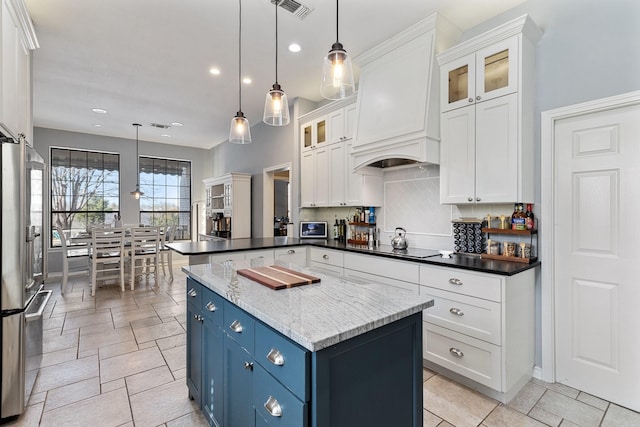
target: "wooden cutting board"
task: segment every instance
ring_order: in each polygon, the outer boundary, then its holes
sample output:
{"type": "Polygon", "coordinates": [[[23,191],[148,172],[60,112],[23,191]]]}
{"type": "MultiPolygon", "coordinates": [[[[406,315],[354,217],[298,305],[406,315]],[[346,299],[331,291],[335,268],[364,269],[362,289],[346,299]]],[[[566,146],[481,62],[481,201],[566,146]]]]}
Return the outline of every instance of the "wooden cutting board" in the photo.
{"type": "Polygon", "coordinates": [[[272,289],[276,290],[294,287],[314,283],[320,282],[320,278],[312,276],[282,267],[273,265],[271,266],[256,267],[236,270],[238,274],[248,278],[272,289]]]}

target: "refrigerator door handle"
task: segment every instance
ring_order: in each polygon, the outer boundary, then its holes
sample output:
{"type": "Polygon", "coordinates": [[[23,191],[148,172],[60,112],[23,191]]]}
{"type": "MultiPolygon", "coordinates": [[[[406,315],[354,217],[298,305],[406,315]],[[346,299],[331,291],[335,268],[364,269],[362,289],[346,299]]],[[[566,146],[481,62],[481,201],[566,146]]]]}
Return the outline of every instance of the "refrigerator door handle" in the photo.
{"type": "Polygon", "coordinates": [[[34,302],[40,300],[40,305],[35,312],[31,312],[25,315],[26,322],[30,322],[35,321],[41,319],[45,308],[51,296],[52,292],[50,289],[46,291],[39,291],[33,299],[34,302]],[[46,296],[40,297],[40,296],[46,293],[46,296]]]}

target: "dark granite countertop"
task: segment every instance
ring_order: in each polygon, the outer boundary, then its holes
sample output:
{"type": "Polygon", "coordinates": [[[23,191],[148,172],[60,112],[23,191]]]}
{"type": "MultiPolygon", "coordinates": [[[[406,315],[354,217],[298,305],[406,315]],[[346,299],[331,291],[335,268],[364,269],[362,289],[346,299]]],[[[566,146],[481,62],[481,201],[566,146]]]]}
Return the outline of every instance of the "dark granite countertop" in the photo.
{"type": "Polygon", "coordinates": [[[423,258],[418,258],[391,253],[388,246],[373,249],[353,247],[333,240],[302,239],[290,237],[276,237],[272,238],[258,238],[236,239],[217,241],[189,242],[175,242],[166,245],[182,255],[199,255],[251,250],[291,247],[305,245],[346,251],[350,252],[403,260],[438,266],[454,268],[510,276],[541,265],[539,261],[529,264],[507,261],[483,259],[477,256],[454,254],[448,259],[438,256],[423,258]]]}

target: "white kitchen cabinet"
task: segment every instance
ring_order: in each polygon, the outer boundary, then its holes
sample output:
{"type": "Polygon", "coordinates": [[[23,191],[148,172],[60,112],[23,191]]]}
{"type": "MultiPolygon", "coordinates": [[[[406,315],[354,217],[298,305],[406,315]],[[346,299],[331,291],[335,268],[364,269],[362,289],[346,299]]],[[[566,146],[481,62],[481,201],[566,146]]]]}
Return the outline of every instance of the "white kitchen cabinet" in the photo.
{"type": "Polygon", "coordinates": [[[352,145],[352,141],[345,141],[345,150],[346,154],[345,161],[345,172],[344,174],[346,182],[345,189],[345,206],[369,206],[380,207],[383,203],[383,171],[377,168],[367,167],[360,168],[357,172],[353,172],[353,164],[354,160],[350,153],[352,145]]]}
{"type": "Polygon", "coordinates": [[[329,150],[327,144],[311,150],[301,152],[301,165],[300,169],[301,185],[301,207],[319,207],[328,206],[329,200],[329,167],[330,163],[329,158],[329,150]]]}
{"type": "Polygon", "coordinates": [[[308,151],[327,144],[327,123],[326,116],[322,116],[301,125],[301,151],[308,151]]]}
{"type": "Polygon", "coordinates": [[[533,372],[535,349],[535,268],[512,276],[505,276],[427,265],[420,265],[420,294],[432,297],[435,302],[434,307],[423,312],[424,356],[426,366],[505,403],[512,399],[529,380],[533,372]]]}
{"type": "Polygon", "coordinates": [[[334,143],[352,139],[353,137],[354,125],[356,108],[356,104],[354,103],[336,110],[328,114],[327,120],[328,124],[329,143],[334,143]]]}
{"type": "Polygon", "coordinates": [[[226,218],[231,218],[231,229],[230,238],[247,238],[251,237],[251,175],[242,173],[230,173],[217,177],[207,178],[203,180],[206,189],[207,205],[207,221],[211,221],[211,218],[218,214],[222,214],[226,218]]]}
{"type": "Polygon", "coordinates": [[[525,15],[492,30],[462,43],[438,55],[441,68],[441,92],[440,201],[444,204],[531,202],[534,196],[534,163],[533,120],[535,53],[535,44],[542,34],[529,17],[525,15]]]}
{"type": "Polygon", "coordinates": [[[417,295],[419,294],[419,264],[411,262],[389,259],[380,257],[374,258],[368,255],[362,255],[349,252],[345,252],[344,257],[344,276],[347,278],[352,278],[381,283],[394,287],[412,291],[417,295]]]}
{"type": "Polygon", "coordinates": [[[339,250],[326,249],[312,246],[313,247],[309,247],[309,267],[315,269],[325,271],[339,276],[343,276],[344,260],[344,252],[339,250]]]}
{"type": "Polygon", "coordinates": [[[275,249],[274,252],[274,258],[277,260],[288,262],[301,266],[307,266],[307,247],[303,246],[298,247],[275,249]]]}

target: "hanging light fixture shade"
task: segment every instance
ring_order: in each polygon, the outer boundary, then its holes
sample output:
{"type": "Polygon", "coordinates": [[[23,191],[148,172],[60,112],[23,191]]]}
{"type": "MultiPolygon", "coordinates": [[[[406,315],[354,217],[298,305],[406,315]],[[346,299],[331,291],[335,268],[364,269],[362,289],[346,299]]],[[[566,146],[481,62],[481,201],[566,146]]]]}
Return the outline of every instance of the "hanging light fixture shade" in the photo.
{"type": "Polygon", "coordinates": [[[263,119],[264,123],[273,126],[285,126],[290,123],[288,101],[287,96],[282,89],[278,82],[278,3],[276,0],[275,5],[275,62],[275,82],[270,90],[266,95],[263,119]]]}
{"type": "Polygon", "coordinates": [[[331,48],[324,60],[321,87],[321,94],[323,98],[334,100],[342,99],[354,94],[355,89],[354,78],[352,67],[351,60],[343,46],[339,41],[338,32],[338,0],[336,0],[336,41],[331,48]]]}
{"type": "Polygon", "coordinates": [[[144,193],[140,191],[140,185],[139,178],[140,174],[139,165],[139,145],[138,134],[139,128],[142,124],[135,123],[131,124],[136,127],[136,151],[137,173],[137,181],[135,190],[129,193],[137,200],[141,198],[140,197],[145,194],[144,193]]]}
{"type": "Polygon", "coordinates": [[[252,142],[251,140],[250,127],[249,122],[242,112],[241,104],[242,96],[241,65],[242,53],[241,33],[242,35],[242,9],[241,0],[239,0],[239,65],[238,69],[239,101],[239,106],[238,111],[231,121],[229,137],[229,142],[237,144],[248,144],[252,142]]]}

